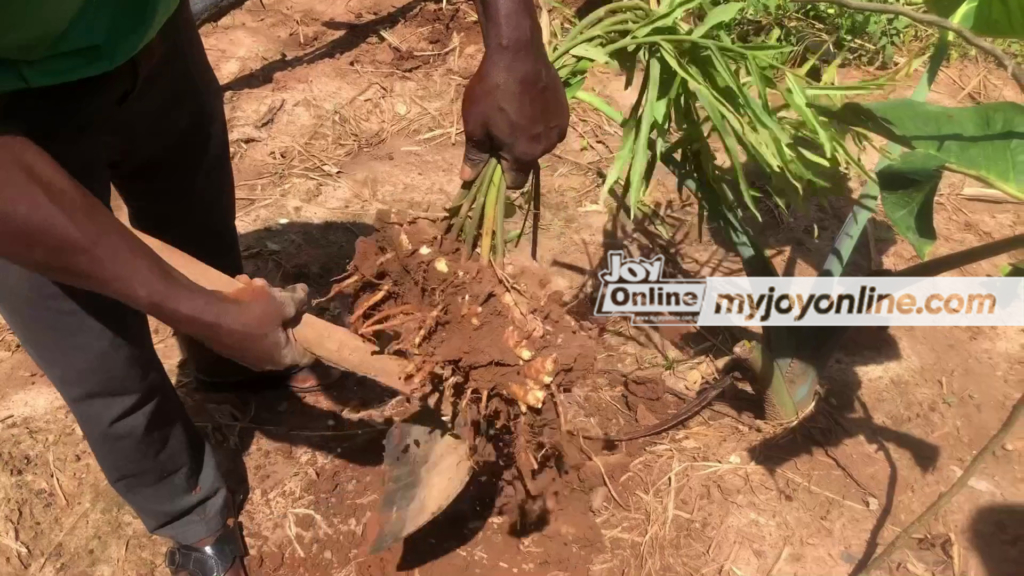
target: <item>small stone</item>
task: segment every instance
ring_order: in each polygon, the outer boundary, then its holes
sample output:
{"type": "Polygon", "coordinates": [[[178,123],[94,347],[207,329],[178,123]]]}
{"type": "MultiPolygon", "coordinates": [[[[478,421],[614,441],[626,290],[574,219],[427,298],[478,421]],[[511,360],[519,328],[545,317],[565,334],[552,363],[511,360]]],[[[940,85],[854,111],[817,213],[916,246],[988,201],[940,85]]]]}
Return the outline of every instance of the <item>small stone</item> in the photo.
{"type": "Polygon", "coordinates": [[[330,550],[326,550],[323,555],[325,559],[331,560],[333,557],[333,555],[331,551],[330,550]]]}
{"type": "Polygon", "coordinates": [[[636,411],[636,419],[638,424],[642,426],[649,426],[658,422],[658,419],[642,404],[638,404],[636,411]]]}
{"type": "Polygon", "coordinates": [[[590,495],[590,510],[595,513],[597,513],[602,510],[610,495],[609,489],[605,486],[600,486],[593,490],[590,495]]]}
{"type": "Polygon", "coordinates": [[[1005,442],[1007,443],[1002,444],[1002,448],[1004,451],[1011,452],[1015,451],[1015,446],[1011,443],[1009,442],[1005,442]]]}

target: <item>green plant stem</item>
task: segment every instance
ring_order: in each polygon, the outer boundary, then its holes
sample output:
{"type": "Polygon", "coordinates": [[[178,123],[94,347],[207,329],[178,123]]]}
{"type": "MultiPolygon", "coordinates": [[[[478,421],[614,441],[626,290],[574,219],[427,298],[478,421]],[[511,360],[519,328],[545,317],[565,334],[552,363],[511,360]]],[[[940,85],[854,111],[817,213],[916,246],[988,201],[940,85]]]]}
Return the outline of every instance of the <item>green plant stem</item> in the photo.
{"type": "MultiPolygon", "coordinates": [[[[483,181],[479,176],[471,185],[463,198],[461,207],[458,215],[453,222],[450,234],[450,240],[454,241],[460,232],[466,233],[463,229],[470,210],[478,198],[479,191],[483,181]]],[[[491,159],[485,167],[480,176],[482,176],[492,170],[497,160],[491,159]]],[[[462,196],[461,191],[459,196],[462,196]]]]}
{"type": "Polygon", "coordinates": [[[494,230],[495,218],[495,208],[498,194],[498,190],[504,183],[501,167],[495,169],[490,182],[486,184],[486,194],[482,228],[481,251],[481,261],[486,262],[490,260],[491,256],[491,247],[494,230]]]}
{"type": "Polygon", "coordinates": [[[937,276],[964,266],[983,261],[1019,249],[1024,249],[1024,234],[1019,234],[922,262],[894,272],[893,276],[910,277],[928,277],[937,276]]]}
{"type": "Polygon", "coordinates": [[[479,231],[480,219],[484,209],[487,191],[487,185],[491,180],[498,163],[493,157],[487,164],[482,172],[478,177],[475,183],[476,190],[474,203],[470,218],[466,221],[462,229],[465,250],[462,258],[467,259],[471,256],[477,233],[479,231]]]}
{"type": "Polygon", "coordinates": [[[503,269],[506,239],[505,234],[504,222],[505,218],[506,183],[503,177],[498,186],[496,203],[495,224],[495,262],[499,269],[503,269]]]}
{"type": "Polygon", "coordinates": [[[876,556],[865,567],[857,576],[866,575],[882,566],[894,552],[902,546],[921,527],[930,520],[958,494],[971,480],[986,458],[1000,446],[1019,421],[1024,413],[1024,395],[1021,395],[1015,404],[1004,422],[996,432],[970,461],[956,481],[916,518],[911,522],[876,556]]]}
{"type": "Polygon", "coordinates": [[[605,100],[594,94],[580,89],[574,96],[575,99],[587,104],[599,111],[616,123],[621,125],[624,119],[623,115],[619,111],[615,109],[605,100]]]}
{"type": "MultiPolygon", "coordinates": [[[[867,223],[876,212],[880,194],[880,189],[875,179],[870,179],[865,184],[850,214],[836,238],[820,275],[830,277],[840,277],[867,223]]],[[[949,45],[947,32],[941,32],[929,60],[928,68],[916,87],[911,97],[914,100],[924,102],[937,75],[948,54],[949,45]]],[[[903,150],[899,145],[891,142],[886,146],[886,152],[892,156],[898,155],[903,150]]],[[[883,155],[874,167],[876,171],[882,168],[889,163],[883,155]]]]}
{"type": "Polygon", "coordinates": [[[613,3],[598,9],[579,22],[567,36],[561,42],[566,43],[573,41],[583,30],[587,29],[593,24],[604,18],[609,13],[620,11],[630,10],[644,12],[646,15],[652,13],[649,4],[635,0],[613,3]]]}
{"type": "Polygon", "coordinates": [[[621,25],[620,22],[637,21],[640,19],[635,18],[630,14],[622,14],[611,18],[587,32],[576,37],[571,40],[563,41],[556,51],[550,57],[551,62],[556,62],[571,51],[575,47],[588,41],[611,32],[628,32],[635,29],[635,26],[627,25],[621,25]]]}
{"type": "Polygon", "coordinates": [[[784,66],[761,55],[766,52],[770,53],[775,52],[790,51],[790,48],[776,48],[762,51],[756,50],[747,50],[731,44],[684,35],[653,35],[641,38],[626,38],[606,46],[603,50],[610,54],[616,50],[635,45],[650,44],[665,42],[678,42],[695,44],[709,47],[713,46],[723,51],[757,58],[767,65],[773,68],[793,72],[784,66]]]}
{"type": "Polygon", "coordinates": [[[948,164],[943,168],[947,171],[961,174],[967,176],[985,184],[1009,196],[1018,200],[1024,200],[1024,191],[1019,190],[1005,183],[992,180],[980,172],[973,171],[953,164],[948,164]]]}

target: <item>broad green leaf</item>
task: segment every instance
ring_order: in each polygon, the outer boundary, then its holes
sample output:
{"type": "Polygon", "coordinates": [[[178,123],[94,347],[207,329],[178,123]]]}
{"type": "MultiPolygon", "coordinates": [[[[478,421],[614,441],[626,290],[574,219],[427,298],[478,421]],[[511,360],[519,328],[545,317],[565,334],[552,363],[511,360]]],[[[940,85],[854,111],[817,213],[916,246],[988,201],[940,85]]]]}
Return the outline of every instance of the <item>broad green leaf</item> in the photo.
{"type": "Polygon", "coordinates": [[[972,31],[981,36],[1001,38],[1024,39],[1024,3],[1020,0],[978,0],[972,24],[967,24],[972,31]]]}
{"type": "Polygon", "coordinates": [[[937,238],[933,220],[934,200],[942,175],[942,169],[945,163],[942,158],[931,153],[922,151],[911,151],[903,154],[894,162],[883,167],[878,172],[878,178],[882,204],[886,214],[896,231],[912,245],[920,258],[924,260],[937,238]]]}
{"type": "Polygon", "coordinates": [[[1024,199],[1024,105],[1008,102],[999,102],[967,107],[949,108],[906,99],[898,99],[872,103],[847,103],[838,109],[838,115],[843,122],[868,129],[908,148],[931,152],[942,158],[952,169],[978,178],[1014,198],[1024,199]]]}
{"type": "Polygon", "coordinates": [[[733,19],[739,12],[743,8],[743,4],[738,2],[731,2],[716,7],[710,11],[699,26],[691,33],[694,38],[699,38],[713,27],[717,25],[733,19]]]}

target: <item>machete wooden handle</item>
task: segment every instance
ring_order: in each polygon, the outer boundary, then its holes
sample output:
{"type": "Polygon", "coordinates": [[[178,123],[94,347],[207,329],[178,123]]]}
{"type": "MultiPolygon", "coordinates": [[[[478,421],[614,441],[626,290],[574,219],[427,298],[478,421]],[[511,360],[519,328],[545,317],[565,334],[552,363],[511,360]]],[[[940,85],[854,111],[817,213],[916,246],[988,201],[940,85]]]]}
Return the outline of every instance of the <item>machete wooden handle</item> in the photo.
{"type": "MultiPolygon", "coordinates": [[[[409,373],[410,364],[404,359],[377,353],[377,348],[343,327],[322,320],[306,313],[293,331],[296,341],[312,354],[329,365],[375,379],[379,383],[406,395],[411,393],[413,385],[405,382],[404,376],[409,373]]],[[[232,278],[169,245],[136,230],[132,231],[169,264],[181,273],[204,288],[221,291],[231,291],[242,285],[232,278]]]]}

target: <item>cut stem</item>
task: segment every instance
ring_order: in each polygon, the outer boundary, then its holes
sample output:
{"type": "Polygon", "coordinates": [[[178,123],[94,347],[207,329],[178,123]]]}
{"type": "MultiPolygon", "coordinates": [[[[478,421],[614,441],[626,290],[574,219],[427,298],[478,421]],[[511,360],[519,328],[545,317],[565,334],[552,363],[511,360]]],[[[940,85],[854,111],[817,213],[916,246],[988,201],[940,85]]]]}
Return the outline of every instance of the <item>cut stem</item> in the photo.
{"type": "Polygon", "coordinates": [[[481,261],[486,262],[491,258],[491,247],[495,224],[495,209],[499,187],[504,184],[502,170],[499,166],[494,171],[490,182],[485,184],[486,188],[486,195],[482,227],[481,254],[481,261]]]}
{"type": "Polygon", "coordinates": [[[490,181],[497,164],[495,158],[488,161],[483,171],[478,177],[473,187],[476,188],[474,204],[472,209],[470,218],[466,221],[462,228],[462,232],[465,250],[463,256],[463,260],[468,260],[472,252],[484,208],[487,190],[487,185],[490,181]]]}
{"type": "Polygon", "coordinates": [[[506,240],[504,226],[506,194],[506,181],[502,178],[497,191],[495,222],[495,235],[496,239],[495,250],[495,257],[494,262],[499,269],[503,270],[503,266],[506,240]]]}

